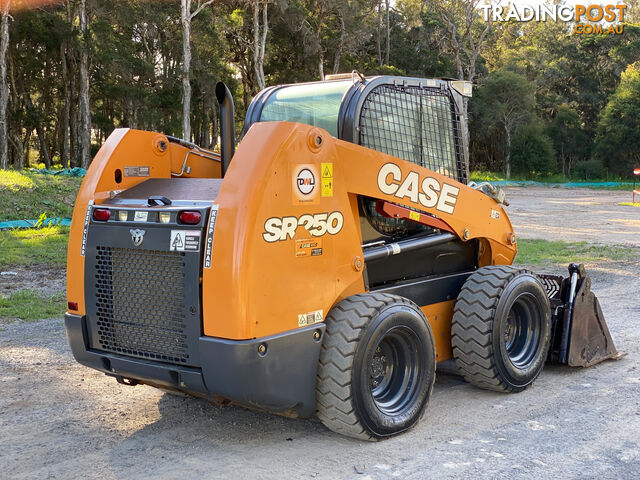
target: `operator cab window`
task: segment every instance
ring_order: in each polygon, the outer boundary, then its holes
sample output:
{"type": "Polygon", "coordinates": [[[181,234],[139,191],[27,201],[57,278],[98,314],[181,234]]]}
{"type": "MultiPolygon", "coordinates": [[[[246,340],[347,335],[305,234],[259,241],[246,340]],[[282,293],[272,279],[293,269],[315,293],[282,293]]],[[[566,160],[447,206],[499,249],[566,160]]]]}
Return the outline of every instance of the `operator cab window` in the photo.
{"type": "Polygon", "coordinates": [[[261,112],[260,121],[286,121],[302,123],[318,127],[327,130],[332,136],[337,137],[338,121],[338,115],[344,94],[354,82],[349,80],[295,85],[279,88],[266,100],[261,112]]]}
{"type": "Polygon", "coordinates": [[[461,151],[461,145],[451,99],[447,93],[435,88],[402,87],[391,85],[382,85],[377,87],[367,96],[362,109],[360,121],[361,132],[360,141],[361,145],[417,164],[454,179],[458,179],[459,156],[461,151]]]}

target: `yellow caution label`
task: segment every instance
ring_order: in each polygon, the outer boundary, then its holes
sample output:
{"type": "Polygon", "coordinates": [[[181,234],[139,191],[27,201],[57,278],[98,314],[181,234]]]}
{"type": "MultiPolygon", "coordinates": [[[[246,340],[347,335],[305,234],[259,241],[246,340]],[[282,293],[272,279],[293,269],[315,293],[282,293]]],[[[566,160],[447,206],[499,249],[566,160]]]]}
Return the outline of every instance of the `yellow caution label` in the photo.
{"type": "Polygon", "coordinates": [[[321,197],[333,197],[333,163],[321,163],[321,197]]]}
{"type": "Polygon", "coordinates": [[[409,214],[409,218],[412,220],[416,221],[420,221],[420,215],[419,213],[412,210],[411,210],[409,214]]]}

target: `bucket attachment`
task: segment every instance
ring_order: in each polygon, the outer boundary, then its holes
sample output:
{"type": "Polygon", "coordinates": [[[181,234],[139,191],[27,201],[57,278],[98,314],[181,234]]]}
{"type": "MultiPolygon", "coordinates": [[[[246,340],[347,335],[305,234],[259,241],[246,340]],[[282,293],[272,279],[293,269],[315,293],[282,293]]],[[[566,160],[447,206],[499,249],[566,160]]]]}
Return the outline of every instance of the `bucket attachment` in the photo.
{"type": "Polygon", "coordinates": [[[584,265],[569,264],[569,278],[549,275],[540,276],[549,297],[552,311],[552,328],[551,345],[549,350],[548,361],[554,363],[572,366],[590,367],[607,359],[617,359],[627,354],[616,350],[597,298],[591,291],[591,279],[586,273],[584,265]]]}

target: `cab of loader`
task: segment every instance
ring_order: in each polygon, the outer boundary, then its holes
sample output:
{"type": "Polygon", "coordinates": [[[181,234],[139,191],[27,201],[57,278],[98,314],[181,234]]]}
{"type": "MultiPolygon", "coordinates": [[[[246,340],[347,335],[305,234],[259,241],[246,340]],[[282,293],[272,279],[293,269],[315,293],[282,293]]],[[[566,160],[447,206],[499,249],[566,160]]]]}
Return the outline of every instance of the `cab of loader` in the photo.
{"type": "MultiPolygon", "coordinates": [[[[267,87],[254,98],[247,112],[243,132],[247,132],[252,125],[259,122],[276,121],[298,122],[322,128],[334,137],[400,158],[466,184],[469,178],[468,159],[467,126],[463,111],[463,103],[472,93],[470,82],[441,79],[429,79],[389,76],[363,77],[355,73],[331,76],[325,81],[267,87]]],[[[407,253],[398,258],[383,258],[370,262],[367,267],[367,283],[370,288],[391,284],[400,280],[469,270],[477,267],[478,242],[465,242],[455,239],[439,246],[407,253]]],[[[440,234],[440,230],[394,214],[389,203],[365,196],[359,196],[360,226],[364,245],[385,244],[408,238],[440,234]]]]}
{"type": "Polygon", "coordinates": [[[276,121],[286,121],[303,123],[324,129],[334,137],[406,160],[464,183],[468,181],[469,175],[468,164],[467,125],[463,113],[464,98],[471,96],[471,83],[444,79],[428,79],[388,76],[362,77],[354,72],[345,79],[343,75],[329,76],[329,80],[299,84],[273,86],[261,91],[253,100],[247,111],[244,128],[245,133],[255,122],[276,121]]]}

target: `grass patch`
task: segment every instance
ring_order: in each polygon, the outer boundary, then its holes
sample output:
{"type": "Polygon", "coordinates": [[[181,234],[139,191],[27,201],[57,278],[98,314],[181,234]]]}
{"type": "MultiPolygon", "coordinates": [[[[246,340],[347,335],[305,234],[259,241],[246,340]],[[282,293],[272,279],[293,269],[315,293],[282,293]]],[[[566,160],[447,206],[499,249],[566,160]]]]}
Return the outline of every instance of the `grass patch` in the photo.
{"type": "Polygon", "coordinates": [[[631,202],[623,202],[619,205],[625,206],[640,207],[640,203],[638,202],[633,203],[631,202]]]}
{"type": "Polygon", "coordinates": [[[0,318],[14,320],[32,321],[55,317],[59,317],[63,316],[66,310],[65,296],[63,292],[59,292],[53,295],[44,295],[38,292],[31,290],[20,290],[7,297],[0,295],[0,318]]]}
{"type": "Polygon", "coordinates": [[[31,219],[38,219],[43,212],[48,217],[71,217],[76,195],[83,178],[46,175],[32,173],[24,171],[0,170],[0,221],[31,219]]]}
{"type": "Polygon", "coordinates": [[[573,242],[520,239],[518,243],[518,253],[514,263],[531,265],[552,264],[558,264],[600,262],[621,261],[638,259],[638,250],[626,247],[605,245],[596,245],[586,242],[573,242]]]}
{"type": "Polygon", "coordinates": [[[62,265],[66,263],[69,227],[56,226],[34,229],[16,229],[0,231],[0,265],[20,264],[18,265],[49,264],[62,265]]]}

